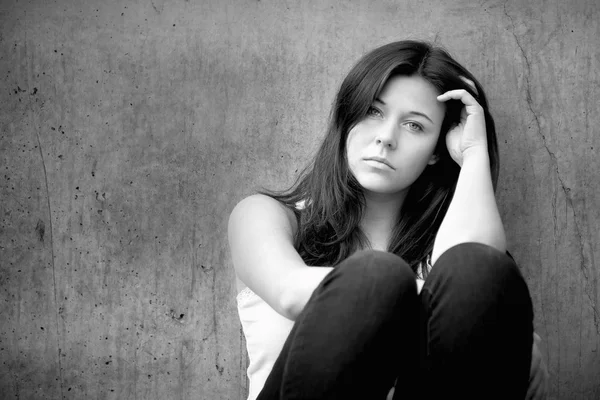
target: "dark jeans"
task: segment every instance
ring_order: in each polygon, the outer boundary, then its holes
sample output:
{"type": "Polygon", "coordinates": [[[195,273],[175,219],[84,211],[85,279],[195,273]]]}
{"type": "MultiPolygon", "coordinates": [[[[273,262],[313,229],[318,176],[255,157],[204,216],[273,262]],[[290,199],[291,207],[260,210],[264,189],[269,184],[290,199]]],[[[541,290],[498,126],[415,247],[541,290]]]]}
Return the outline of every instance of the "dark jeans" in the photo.
{"type": "Polygon", "coordinates": [[[524,399],[528,384],[533,334],[533,310],[528,288],[514,260],[502,252],[483,244],[466,243],[451,248],[439,257],[419,295],[417,291],[414,273],[402,259],[392,254],[373,250],[359,252],[345,260],[322,281],[297,319],[258,399],[348,399],[383,400],[396,381],[394,399],[524,399]]]}

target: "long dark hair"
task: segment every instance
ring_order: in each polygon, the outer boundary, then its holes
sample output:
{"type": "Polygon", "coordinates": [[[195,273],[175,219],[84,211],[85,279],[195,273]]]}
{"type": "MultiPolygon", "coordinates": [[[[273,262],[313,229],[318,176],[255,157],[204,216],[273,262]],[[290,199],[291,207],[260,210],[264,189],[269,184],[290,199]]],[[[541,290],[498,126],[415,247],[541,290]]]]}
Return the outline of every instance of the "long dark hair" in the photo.
{"type": "MultiPolygon", "coordinates": [[[[346,76],[335,98],[326,135],[312,162],[303,170],[292,187],[284,191],[262,191],[293,210],[298,220],[295,247],[307,265],[318,266],[335,266],[355,251],[368,245],[368,240],[359,227],[365,203],[362,189],[348,167],[346,156],[346,140],[349,131],[367,115],[367,111],[390,78],[397,75],[418,75],[433,85],[440,94],[452,89],[467,89],[484,109],[492,179],[495,189],[498,175],[498,153],[495,127],[483,89],[475,77],[441,48],[425,42],[409,40],[391,43],[378,48],[363,56],[346,76]],[[461,76],[473,81],[476,90],[463,81],[461,76]],[[297,203],[305,200],[305,207],[296,207],[297,203]]],[[[435,152],[438,156],[438,162],[428,166],[410,188],[393,231],[388,251],[400,256],[415,270],[420,262],[432,251],[434,239],[452,198],[460,169],[450,156],[445,143],[445,136],[449,129],[459,121],[462,103],[454,100],[446,102],[446,112],[435,152]]]]}

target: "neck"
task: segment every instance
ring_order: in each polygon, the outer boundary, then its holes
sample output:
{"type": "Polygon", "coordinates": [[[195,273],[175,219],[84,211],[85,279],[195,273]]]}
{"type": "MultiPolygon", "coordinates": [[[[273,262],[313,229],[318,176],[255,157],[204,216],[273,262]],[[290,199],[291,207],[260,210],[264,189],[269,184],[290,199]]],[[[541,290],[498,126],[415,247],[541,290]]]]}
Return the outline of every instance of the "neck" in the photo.
{"type": "Polygon", "coordinates": [[[407,191],[401,192],[390,195],[388,194],[365,193],[366,206],[363,212],[362,219],[360,225],[361,228],[371,243],[372,248],[378,250],[387,251],[388,245],[391,238],[392,232],[399,215],[401,208],[406,196],[407,191]]]}

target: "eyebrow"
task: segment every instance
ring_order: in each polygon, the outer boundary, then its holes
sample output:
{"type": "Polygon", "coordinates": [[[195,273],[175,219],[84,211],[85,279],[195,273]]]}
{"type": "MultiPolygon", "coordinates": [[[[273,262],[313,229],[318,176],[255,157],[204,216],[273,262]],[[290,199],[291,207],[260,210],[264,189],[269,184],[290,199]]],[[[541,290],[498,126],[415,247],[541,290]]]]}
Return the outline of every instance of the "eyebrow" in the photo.
{"type": "MultiPolygon", "coordinates": [[[[434,123],[430,117],[423,113],[418,111],[409,111],[408,114],[414,115],[421,116],[425,118],[433,124],[435,124],[434,123]]],[[[382,100],[379,98],[377,98],[374,100],[384,105],[386,105],[386,103],[382,100]]]]}

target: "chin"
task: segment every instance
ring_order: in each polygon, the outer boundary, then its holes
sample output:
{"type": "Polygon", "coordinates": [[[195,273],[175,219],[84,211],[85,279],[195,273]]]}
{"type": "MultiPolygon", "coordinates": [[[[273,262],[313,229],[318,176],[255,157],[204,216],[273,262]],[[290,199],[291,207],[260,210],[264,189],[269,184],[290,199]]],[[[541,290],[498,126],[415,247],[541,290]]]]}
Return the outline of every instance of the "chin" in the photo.
{"type": "Polygon", "coordinates": [[[392,185],[388,182],[359,181],[360,184],[364,191],[369,192],[376,194],[396,194],[406,190],[411,186],[409,185],[392,185]]]}

